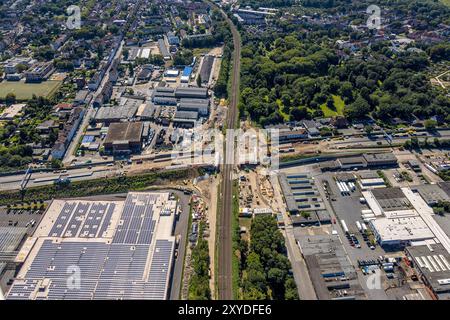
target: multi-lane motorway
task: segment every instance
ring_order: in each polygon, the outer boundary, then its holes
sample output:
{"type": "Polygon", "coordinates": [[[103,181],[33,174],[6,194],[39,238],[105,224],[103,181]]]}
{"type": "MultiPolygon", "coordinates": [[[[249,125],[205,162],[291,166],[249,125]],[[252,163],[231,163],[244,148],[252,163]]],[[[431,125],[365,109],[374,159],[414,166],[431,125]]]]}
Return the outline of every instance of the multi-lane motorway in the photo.
{"type": "MultiPolygon", "coordinates": [[[[233,202],[233,161],[225,161],[222,167],[222,184],[221,188],[222,194],[218,232],[218,258],[218,298],[222,300],[229,300],[233,299],[232,281],[232,228],[233,202]]],[[[233,71],[231,77],[232,86],[230,92],[228,113],[227,116],[227,129],[234,129],[236,125],[238,117],[237,108],[239,97],[241,42],[240,34],[231,20],[226,15],[221,9],[222,14],[227,20],[233,35],[234,52],[233,59],[233,71]]],[[[234,139],[226,139],[225,151],[224,155],[234,155],[234,139]]],[[[230,157],[225,157],[229,160],[230,157]]]]}
{"type": "Polygon", "coordinates": [[[110,177],[115,174],[116,170],[112,171],[112,167],[104,165],[106,166],[99,166],[92,169],[87,168],[83,168],[51,172],[37,171],[33,172],[25,177],[25,174],[2,176],[0,178],[0,190],[15,190],[20,189],[24,178],[27,179],[26,188],[48,185],[55,183],[59,178],[63,179],[67,178],[73,181],[78,181],[110,177]]]}

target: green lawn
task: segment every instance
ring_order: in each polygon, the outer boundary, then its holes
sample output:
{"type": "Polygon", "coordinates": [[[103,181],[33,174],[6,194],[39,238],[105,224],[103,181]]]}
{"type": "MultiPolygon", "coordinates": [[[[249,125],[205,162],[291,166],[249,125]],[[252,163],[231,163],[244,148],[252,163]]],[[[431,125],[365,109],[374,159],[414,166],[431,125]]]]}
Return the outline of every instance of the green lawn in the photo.
{"type": "Polygon", "coordinates": [[[289,115],[284,112],[283,109],[283,104],[280,99],[277,99],[276,102],[279,108],[280,109],[278,109],[280,113],[284,120],[285,121],[289,121],[289,115]]]}
{"type": "Polygon", "coordinates": [[[0,83],[0,99],[4,99],[8,93],[15,93],[17,101],[22,101],[31,99],[33,94],[40,96],[47,97],[56,91],[61,84],[61,81],[55,81],[46,81],[39,83],[26,83],[22,81],[16,82],[8,81],[4,81],[0,83]]]}
{"type": "Polygon", "coordinates": [[[336,110],[333,110],[327,107],[326,103],[322,104],[320,107],[323,112],[325,117],[330,117],[338,115],[343,115],[345,104],[341,97],[333,95],[332,97],[333,99],[336,110]]]}
{"type": "Polygon", "coordinates": [[[195,48],[191,51],[193,51],[193,56],[198,57],[202,55],[202,54],[206,54],[205,55],[209,53],[210,50],[211,52],[211,48],[195,48]]]}

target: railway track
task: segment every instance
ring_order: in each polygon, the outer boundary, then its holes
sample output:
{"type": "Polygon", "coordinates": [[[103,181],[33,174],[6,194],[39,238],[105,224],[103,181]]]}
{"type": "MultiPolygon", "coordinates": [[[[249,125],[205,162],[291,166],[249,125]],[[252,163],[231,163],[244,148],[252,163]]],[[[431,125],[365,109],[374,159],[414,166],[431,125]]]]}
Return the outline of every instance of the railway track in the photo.
{"type": "MultiPolygon", "coordinates": [[[[222,166],[222,201],[220,210],[218,242],[219,240],[218,279],[218,298],[221,300],[229,300],[233,299],[232,271],[232,250],[233,246],[232,241],[233,196],[233,183],[232,174],[234,165],[226,161],[222,166]]],[[[227,129],[235,129],[238,119],[238,112],[237,108],[240,94],[239,86],[240,82],[240,70],[241,40],[240,35],[236,27],[223,10],[219,10],[226,19],[230,27],[233,37],[234,48],[233,59],[233,67],[231,77],[231,90],[229,100],[230,100],[227,117],[227,129]]],[[[234,155],[234,140],[228,138],[225,147],[224,154],[234,155]]]]}

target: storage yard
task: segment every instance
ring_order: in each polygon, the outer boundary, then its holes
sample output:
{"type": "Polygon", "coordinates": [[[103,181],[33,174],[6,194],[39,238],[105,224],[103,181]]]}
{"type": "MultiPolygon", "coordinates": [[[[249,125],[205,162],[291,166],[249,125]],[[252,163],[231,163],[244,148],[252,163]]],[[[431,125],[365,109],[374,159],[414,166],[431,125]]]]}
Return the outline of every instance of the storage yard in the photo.
{"type": "MultiPolygon", "coordinates": [[[[449,299],[449,267],[450,251],[449,232],[450,220],[447,215],[438,215],[433,212],[433,207],[449,201],[448,183],[428,184],[403,184],[393,179],[393,186],[390,178],[395,172],[395,166],[400,165],[394,157],[365,156],[359,160],[348,158],[344,161],[335,160],[341,168],[328,173],[330,166],[319,164],[294,167],[283,169],[278,178],[291,225],[300,250],[305,260],[313,286],[319,299],[449,299]],[[379,284],[374,287],[371,275],[375,276],[379,284]],[[321,220],[318,211],[331,218],[321,220]],[[338,282],[339,286],[334,286],[334,281],[338,282]]],[[[414,178],[421,172],[414,170],[414,165],[404,169],[414,178]]]]}

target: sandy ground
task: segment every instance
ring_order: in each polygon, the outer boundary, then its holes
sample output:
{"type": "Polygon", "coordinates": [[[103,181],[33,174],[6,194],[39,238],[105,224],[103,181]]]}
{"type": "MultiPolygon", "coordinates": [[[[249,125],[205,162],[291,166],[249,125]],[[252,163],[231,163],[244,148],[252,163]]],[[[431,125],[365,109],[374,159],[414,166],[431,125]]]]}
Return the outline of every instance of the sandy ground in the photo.
{"type": "Polygon", "coordinates": [[[210,235],[208,239],[210,262],[210,275],[211,273],[210,282],[211,293],[213,300],[215,297],[215,253],[216,231],[217,211],[218,187],[221,179],[215,177],[211,177],[207,180],[205,180],[198,183],[197,187],[201,192],[208,208],[207,213],[207,218],[209,223],[210,235]]]}
{"type": "Polygon", "coordinates": [[[221,58],[217,58],[218,56],[223,54],[223,47],[219,47],[212,49],[209,53],[210,55],[214,55],[216,56],[216,60],[215,58],[214,61],[212,73],[212,84],[210,85],[214,85],[219,76],[220,69],[222,60],[221,58]]]}

